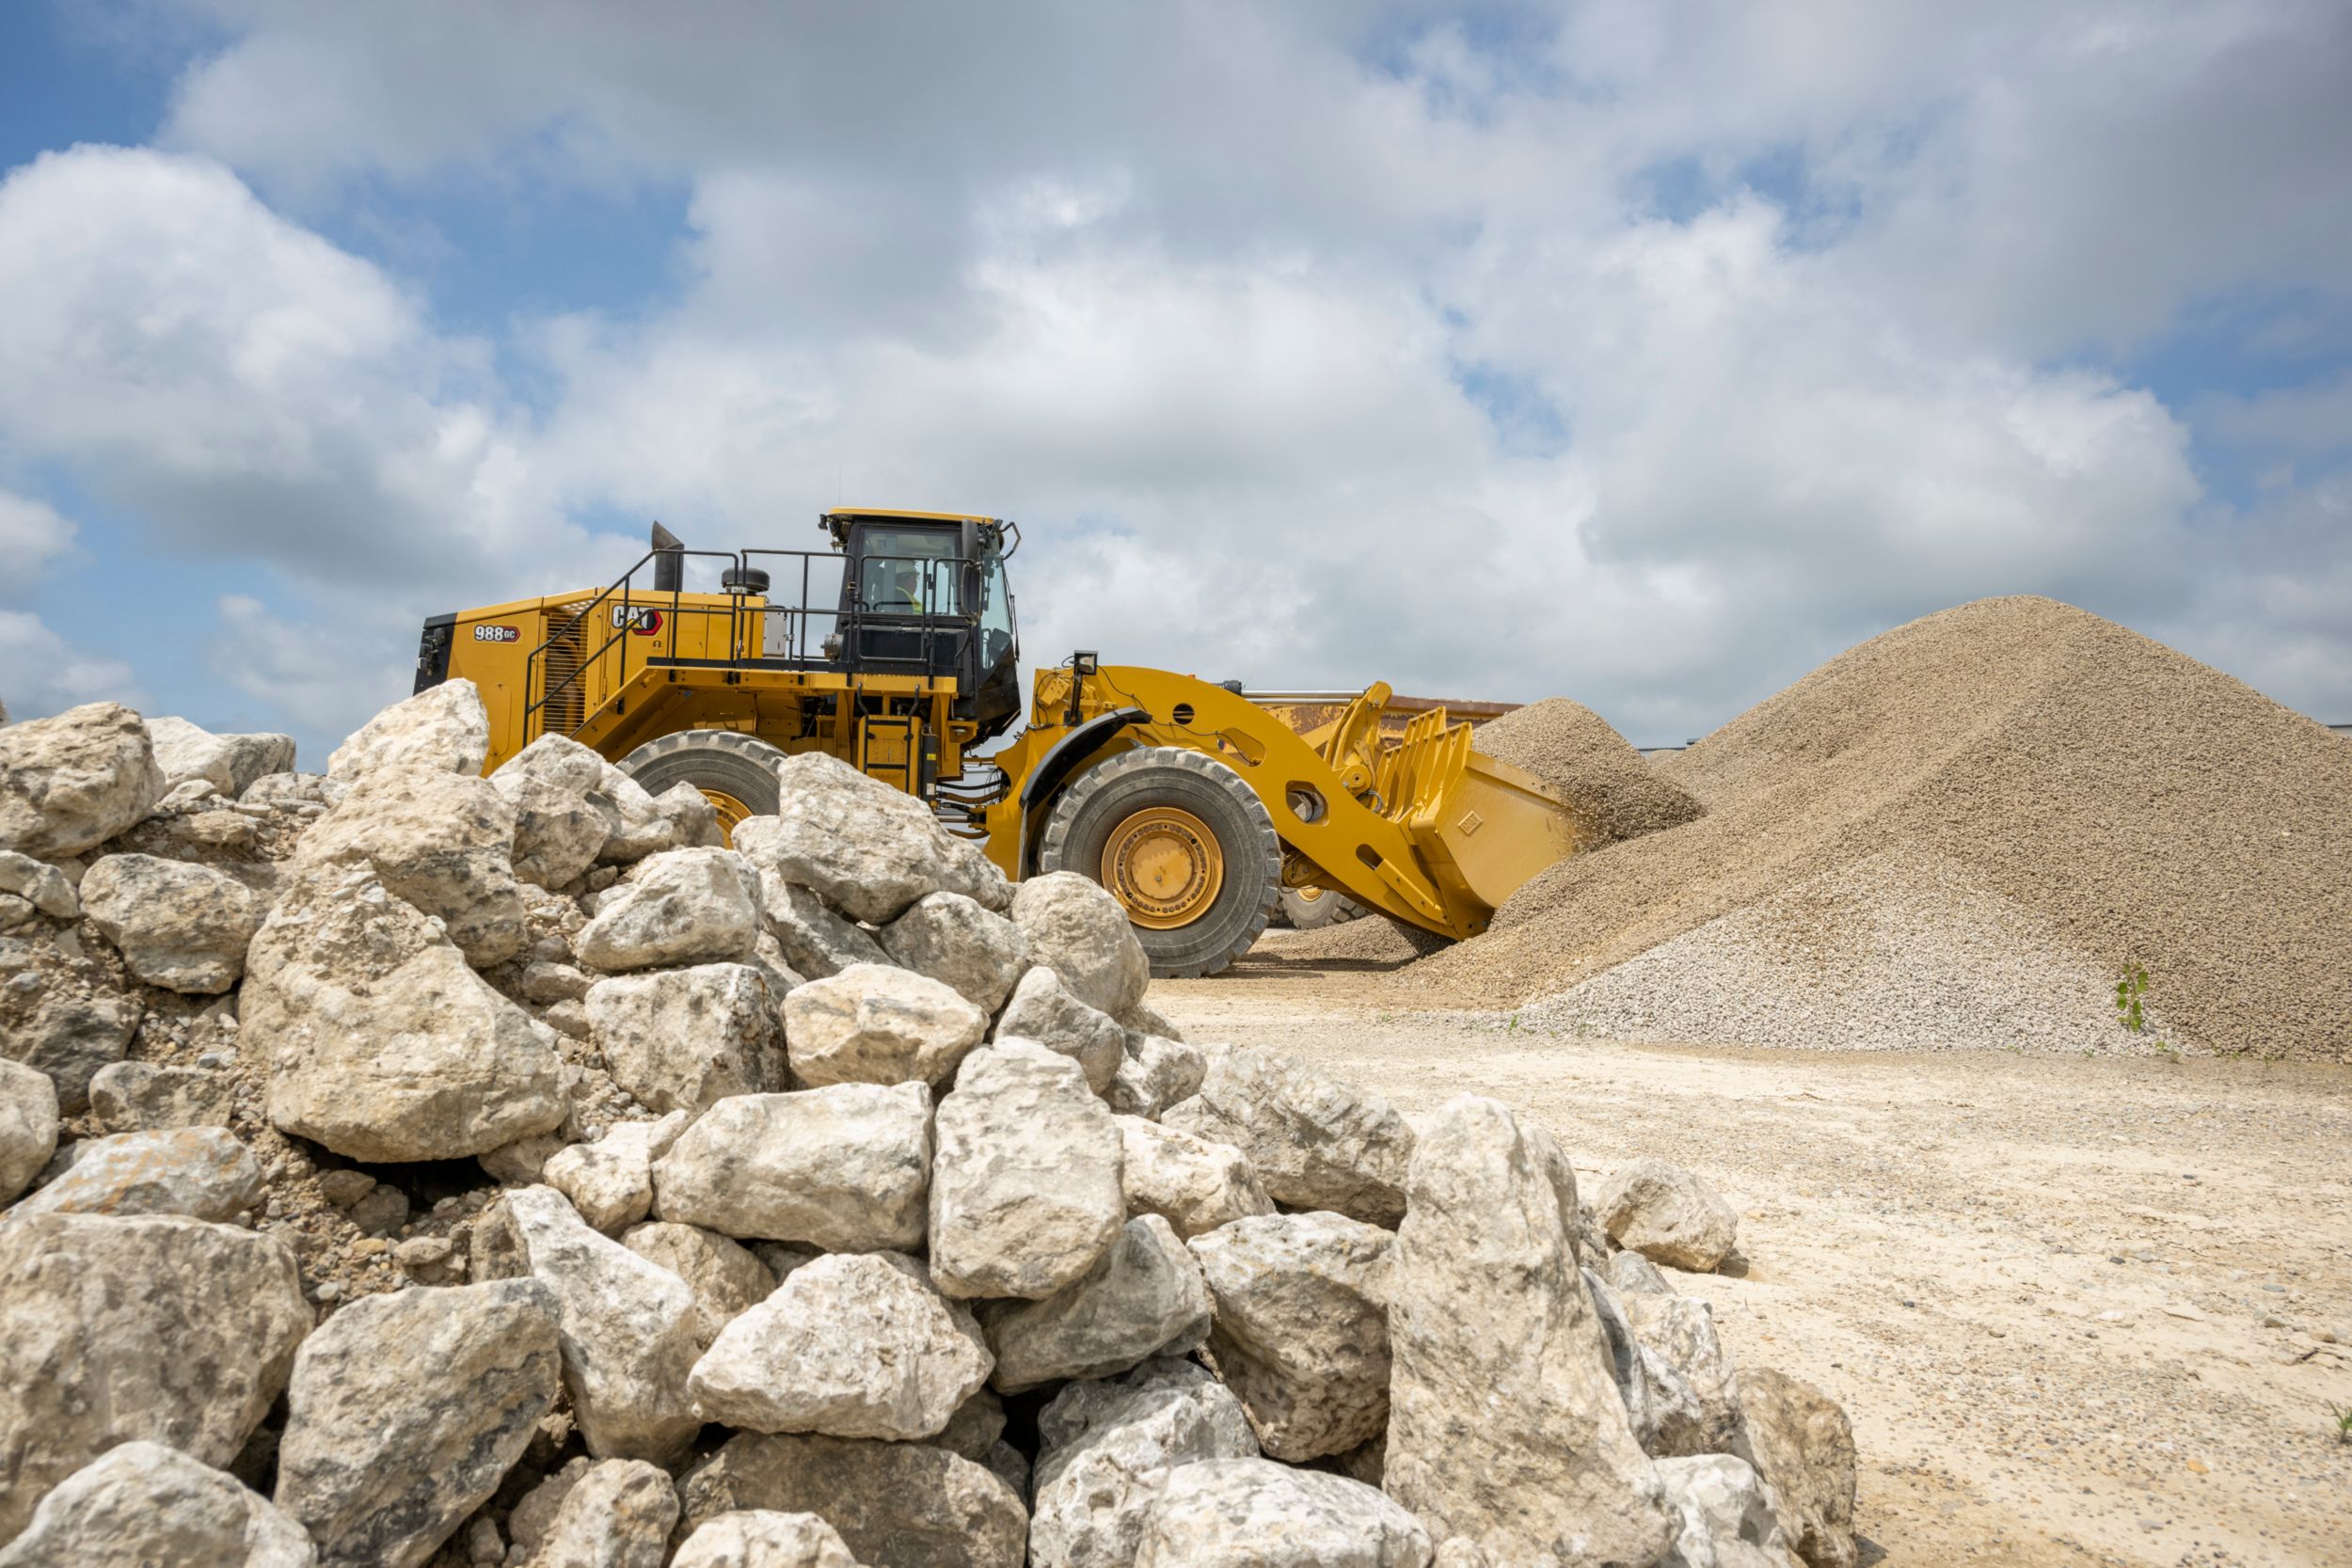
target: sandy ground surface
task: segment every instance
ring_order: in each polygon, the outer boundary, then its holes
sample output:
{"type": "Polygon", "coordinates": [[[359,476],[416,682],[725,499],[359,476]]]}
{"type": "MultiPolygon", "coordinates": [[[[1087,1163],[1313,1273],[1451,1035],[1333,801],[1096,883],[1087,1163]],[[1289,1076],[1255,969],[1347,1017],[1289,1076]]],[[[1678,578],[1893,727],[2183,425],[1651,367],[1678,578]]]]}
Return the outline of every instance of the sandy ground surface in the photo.
{"type": "Polygon", "coordinates": [[[1856,1425],[1864,1564],[2352,1564],[2352,1447],[2338,1441],[2328,1404],[2352,1405],[2352,1069],[2224,1061],[1726,1050],[1629,1045],[1471,1028],[1439,1015],[1397,1015],[1362,1003],[1364,974],[1253,958],[1213,980],[1155,983],[1151,999],[1194,1039],[1265,1045],[1314,1061],[1387,1095],[1410,1116],[1465,1090],[1493,1095],[1552,1128],[1588,1182],[1629,1156],[1651,1153],[1698,1169],[1741,1209],[1740,1254],[1725,1275],[1677,1275],[1680,1290],[1708,1298],[1736,1359],[1805,1376],[1842,1401],[1856,1425]]]}

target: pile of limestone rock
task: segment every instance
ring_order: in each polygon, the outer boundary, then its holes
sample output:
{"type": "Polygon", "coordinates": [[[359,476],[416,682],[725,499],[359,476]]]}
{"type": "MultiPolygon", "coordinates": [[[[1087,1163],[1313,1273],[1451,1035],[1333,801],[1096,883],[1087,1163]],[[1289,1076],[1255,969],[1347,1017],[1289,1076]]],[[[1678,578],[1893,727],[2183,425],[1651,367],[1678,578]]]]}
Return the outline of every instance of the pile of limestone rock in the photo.
{"type": "Polygon", "coordinates": [[[1067,873],[1014,884],[914,800],[819,754],[782,765],[782,811],[721,835],[691,788],[656,798],[573,741],[544,737],[488,776],[482,700],[459,681],[389,708],[306,776],[281,736],[220,736],[104,704],[0,729],[0,1562],[811,1568],[1655,1564],[1723,1568],[1851,1563],[1852,1438],[1838,1407],[1797,1380],[1729,1363],[1703,1302],[1678,1295],[1651,1260],[1711,1269],[1731,1247],[1733,1216],[1684,1172],[1644,1162],[1583,1207],[1553,1140],[1495,1101],[1465,1096],[1422,1120],[1278,1054],[1185,1041],[1146,1004],[1146,958],[1108,895],[1067,873]]]}

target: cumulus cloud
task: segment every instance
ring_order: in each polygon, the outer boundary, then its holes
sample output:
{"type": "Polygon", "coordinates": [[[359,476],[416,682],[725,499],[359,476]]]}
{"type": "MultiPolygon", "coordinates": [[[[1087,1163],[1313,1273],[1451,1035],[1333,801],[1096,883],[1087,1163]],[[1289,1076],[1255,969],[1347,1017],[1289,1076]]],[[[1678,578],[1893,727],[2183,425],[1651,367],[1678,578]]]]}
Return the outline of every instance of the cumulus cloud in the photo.
{"type": "Polygon", "coordinates": [[[89,701],[114,701],[145,709],[149,698],[128,664],[119,660],[92,655],[72,646],[32,613],[0,610],[0,699],[11,720],[19,721],[46,716],[89,701]]]}
{"type": "MultiPolygon", "coordinates": [[[[419,612],[606,578],[636,552],[574,519],[655,514],[698,545],[815,545],[814,514],[839,500],[1006,511],[1028,526],[1016,574],[1028,645],[1288,685],[1398,684],[1467,696],[1581,695],[1645,740],[1693,735],[1860,636],[1981,593],[2049,592],[2166,635],[2308,705],[2352,702],[2344,596],[2343,382],[2170,405],[2131,372],[2132,356],[2223,294],[2341,326],[2352,235],[2347,13],[2320,0],[2212,8],[2110,0],[1943,8],[1720,5],[1336,6],[784,11],[740,0],[666,9],[498,8],[453,30],[434,8],[192,0],[228,37],[181,78],[159,151],[85,148],[41,159],[0,184],[0,286],[29,307],[0,322],[0,451],[64,465],[182,548],[242,555],[291,584],[336,657],[246,660],[235,679],[325,733],[402,683],[419,612]],[[415,286],[316,233],[305,215],[381,209],[454,185],[612,189],[645,181],[689,193],[669,290],[476,341],[447,331],[415,286]],[[2276,468],[2256,499],[2217,498],[2200,454],[2218,440],[2276,468]]],[[[258,636],[271,612],[222,602],[223,638],[258,636]]]]}
{"type": "Polygon", "coordinates": [[[14,599],[29,594],[35,584],[72,554],[76,531],[72,523],[44,502],[0,490],[0,600],[14,599]]]}

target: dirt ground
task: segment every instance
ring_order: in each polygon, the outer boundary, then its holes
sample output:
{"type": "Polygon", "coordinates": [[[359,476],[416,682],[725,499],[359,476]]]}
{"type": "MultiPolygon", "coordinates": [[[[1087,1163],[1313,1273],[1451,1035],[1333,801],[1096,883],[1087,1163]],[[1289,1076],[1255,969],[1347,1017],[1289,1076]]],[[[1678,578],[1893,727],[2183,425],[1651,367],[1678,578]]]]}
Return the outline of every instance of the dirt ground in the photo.
{"type": "Polygon", "coordinates": [[[1699,1170],[1741,1210],[1740,1253],[1724,1275],[1677,1275],[1680,1290],[1708,1299],[1737,1361],[1775,1366],[1819,1384],[1846,1404],[1857,1430],[1862,1562],[1866,1565],[2352,1564],[2352,1446],[2338,1441],[2329,1402],[2352,1408],[2352,1069],[2226,1061],[1734,1050],[1639,1046],[1469,1026],[1445,1015],[1384,1013],[1364,1000],[1366,966],[1314,968],[1255,956],[1213,980],[1155,983],[1152,1000],[1194,1039],[1269,1046],[1316,1062],[1388,1096],[1409,1116],[1470,1090],[1531,1113],[1558,1135],[1588,1182],[1631,1155],[1655,1154],[1699,1170]]]}

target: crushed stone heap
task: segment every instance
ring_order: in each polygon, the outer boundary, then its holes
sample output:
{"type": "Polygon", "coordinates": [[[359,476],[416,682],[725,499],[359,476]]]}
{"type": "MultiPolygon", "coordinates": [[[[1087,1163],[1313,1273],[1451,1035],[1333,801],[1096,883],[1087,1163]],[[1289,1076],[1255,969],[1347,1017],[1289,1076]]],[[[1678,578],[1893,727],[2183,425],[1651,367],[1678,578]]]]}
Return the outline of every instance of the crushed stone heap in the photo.
{"type": "Polygon", "coordinates": [[[2352,965],[2352,743],[2227,676],[2110,622],[2044,598],[2012,597],[1974,602],[1901,626],[1851,649],[1654,768],[1707,806],[1698,819],[1569,859],[1532,880],[1500,912],[1489,933],[1424,958],[1387,983],[1422,1000],[1518,1012],[1521,1025],[1625,1038],[1800,1046],[2148,1051],[2155,1047],[2352,1061],[2352,1020],[2342,977],[2352,965]],[[2145,970],[2147,1032],[2134,1036],[2119,1023],[2112,988],[2131,969],[2145,970]]]}
{"type": "Polygon", "coordinates": [[[485,779],[486,719],[462,680],[388,709],[337,751],[327,775],[294,774],[283,737],[217,737],[102,704],[0,731],[0,1567],[165,1560],[189,1568],[548,1568],[589,1562],[625,1568],[1506,1568],[1561,1562],[1851,1565],[1856,1463],[1846,1414],[1814,1387],[1727,1356],[1707,1308],[1654,1264],[1713,1269],[1736,1247],[1738,1215],[1689,1171],[1645,1160],[1583,1203],[1558,1145],[1497,1101],[1462,1096],[1416,1127],[1385,1101],[1278,1053],[1185,1040],[1150,1006],[1146,959],[1110,895],[1066,873],[1014,885],[899,794],[822,755],[781,766],[782,807],[722,842],[708,804],[685,785],[656,798],[578,744],[543,738],[485,779]]]}

